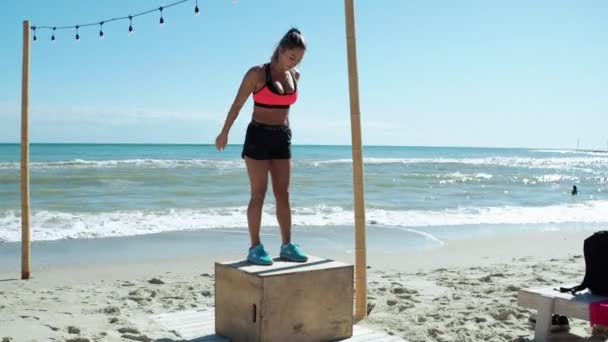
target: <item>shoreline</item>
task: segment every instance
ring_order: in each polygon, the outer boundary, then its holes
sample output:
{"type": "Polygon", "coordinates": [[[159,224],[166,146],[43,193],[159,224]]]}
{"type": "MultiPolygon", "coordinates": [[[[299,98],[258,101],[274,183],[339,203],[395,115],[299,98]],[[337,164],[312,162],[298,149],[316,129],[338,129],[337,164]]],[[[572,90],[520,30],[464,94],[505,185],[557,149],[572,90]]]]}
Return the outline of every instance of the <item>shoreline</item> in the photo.
{"type": "MultiPolygon", "coordinates": [[[[511,234],[500,236],[443,240],[443,246],[402,252],[381,252],[377,249],[368,249],[366,256],[368,269],[373,270],[377,269],[390,272],[427,272],[443,268],[481,267],[494,264],[536,259],[575,258],[583,258],[583,240],[593,232],[581,232],[533,232],[515,235],[511,234]]],[[[165,269],[189,275],[200,273],[212,273],[215,261],[240,260],[245,258],[245,253],[238,251],[243,248],[217,248],[194,255],[189,253],[191,246],[174,254],[155,255],[152,247],[140,246],[129,251],[130,254],[142,249],[145,253],[139,258],[119,253],[108,255],[109,251],[103,248],[94,255],[92,262],[87,262],[86,257],[76,261],[76,252],[84,250],[92,243],[96,243],[103,239],[104,244],[112,245],[119,238],[105,238],[92,240],[73,240],[53,241],[59,245],[70,243],[83,244],[70,251],[63,250],[68,260],[51,264],[42,262],[38,265],[36,259],[32,257],[32,279],[61,280],[71,278],[84,281],[110,277],[115,280],[128,279],[135,276],[145,275],[156,269],[161,270],[165,269]],[[103,261],[99,256],[106,257],[103,261]]],[[[350,251],[331,250],[327,248],[318,248],[311,252],[309,247],[309,254],[321,257],[354,264],[355,255],[350,251]]],[[[15,261],[21,262],[19,253],[19,260],[13,260],[13,267],[0,269],[0,280],[14,280],[20,277],[20,267],[15,261]]],[[[135,243],[145,244],[150,243],[149,236],[134,236],[135,243]]],[[[166,233],[154,234],[154,240],[165,238],[166,233]]],[[[267,247],[272,257],[279,253],[267,247]]],[[[241,241],[233,241],[232,245],[240,245],[241,241]]],[[[584,261],[581,270],[581,278],[584,274],[584,261]]],[[[188,239],[191,234],[185,234],[183,238],[188,239]]],[[[133,240],[126,245],[133,245],[133,240]]]]}
{"type": "MultiPolygon", "coordinates": [[[[237,259],[245,256],[249,243],[248,230],[240,228],[188,230],[126,236],[93,238],[32,241],[31,248],[32,272],[71,265],[86,265],[101,266],[116,263],[143,263],[184,258],[200,258],[204,260],[213,257],[233,256],[237,259]]],[[[491,250],[478,243],[486,254],[508,257],[526,250],[535,251],[539,247],[526,239],[522,241],[521,236],[528,236],[533,240],[543,239],[574,252],[577,247],[568,240],[574,238],[580,240],[580,250],[582,254],[582,239],[601,229],[590,226],[583,229],[576,228],[557,230],[543,230],[542,225],[532,228],[521,225],[484,225],[464,227],[453,226],[412,229],[404,229],[388,226],[368,225],[366,229],[367,253],[371,261],[400,269],[399,264],[394,264],[390,260],[399,260],[401,256],[409,258],[424,255],[420,263],[428,266],[458,260],[458,264],[471,261],[469,244],[487,240],[491,250]],[[527,246],[523,249],[515,250],[508,248],[508,241],[527,246]],[[500,244],[494,242],[498,239],[506,243],[500,244]]],[[[310,254],[354,262],[354,228],[347,226],[295,226],[293,230],[293,241],[298,243],[310,254]]],[[[21,253],[21,242],[0,242],[0,274],[20,271],[21,253]]],[[[264,227],[261,233],[262,241],[271,255],[278,252],[280,241],[279,227],[264,227]]]]}

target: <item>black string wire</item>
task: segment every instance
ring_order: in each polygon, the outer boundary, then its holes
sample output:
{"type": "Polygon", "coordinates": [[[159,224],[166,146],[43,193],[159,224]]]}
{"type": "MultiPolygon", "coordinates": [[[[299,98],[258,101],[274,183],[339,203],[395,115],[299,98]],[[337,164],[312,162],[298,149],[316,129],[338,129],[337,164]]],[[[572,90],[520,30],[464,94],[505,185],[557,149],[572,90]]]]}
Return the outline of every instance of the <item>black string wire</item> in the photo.
{"type": "MultiPolygon", "coordinates": [[[[57,30],[76,29],[77,32],[79,27],[80,28],[84,27],[102,25],[109,22],[129,19],[131,22],[132,18],[141,16],[155,12],[160,10],[162,16],[162,10],[173,6],[187,2],[193,0],[180,0],[161,7],[135,14],[126,16],[113,18],[100,21],[92,23],[72,25],[70,26],[32,26],[31,28],[35,34],[36,30],[44,29],[53,30],[53,38],[54,36],[54,31],[57,30]]],[[[196,9],[198,8],[198,3],[195,8],[195,13],[197,13],[196,9]]],[[[132,31],[132,29],[129,30],[132,31]]]]}

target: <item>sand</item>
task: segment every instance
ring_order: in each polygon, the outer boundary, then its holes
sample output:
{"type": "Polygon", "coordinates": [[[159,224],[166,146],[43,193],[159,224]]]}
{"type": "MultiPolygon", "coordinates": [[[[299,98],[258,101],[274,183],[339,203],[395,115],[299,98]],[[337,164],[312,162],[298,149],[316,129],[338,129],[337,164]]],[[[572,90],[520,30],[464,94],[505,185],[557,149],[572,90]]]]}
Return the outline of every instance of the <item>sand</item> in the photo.
{"type": "MultiPolygon", "coordinates": [[[[591,232],[541,232],[445,241],[441,248],[411,252],[369,253],[368,296],[369,317],[360,324],[400,336],[409,341],[530,341],[534,327],[530,321],[535,312],[517,306],[516,295],[519,288],[556,286],[579,282],[584,274],[584,261],[582,257],[582,242],[591,232]]],[[[236,260],[240,255],[233,253],[222,253],[216,256],[159,258],[140,262],[117,262],[51,266],[37,270],[29,281],[18,280],[19,274],[15,272],[0,272],[0,341],[152,341],[160,339],[167,341],[182,341],[177,332],[167,331],[149,317],[155,314],[196,309],[213,309],[214,285],[213,264],[214,260],[236,260]]],[[[352,263],[353,255],[347,251],[316,251],[321,256],[352,263]]],[[[572,330],[587,337],[593,333],[587,322],[571,320],[572,330]]],[[[607,340],[597,336],[594,340],[607,340]]]]}

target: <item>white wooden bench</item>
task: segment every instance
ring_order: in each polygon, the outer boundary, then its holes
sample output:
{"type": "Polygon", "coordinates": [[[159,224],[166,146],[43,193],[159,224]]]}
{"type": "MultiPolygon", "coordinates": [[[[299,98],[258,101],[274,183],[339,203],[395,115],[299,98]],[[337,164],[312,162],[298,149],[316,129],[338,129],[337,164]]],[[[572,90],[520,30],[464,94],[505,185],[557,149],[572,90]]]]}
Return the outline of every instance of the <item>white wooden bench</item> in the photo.
{"type": "MultiPolygon", "coordinates": [[[[518,305],[530,309],[537,310],[537,314],[534,337],[535,341],[547,341],[550,333],[552,315],[557,314],[579,319],[589,321],[589,304],[595,302],[608,300],[608,297],[592,295],[586,291],[581,292],[575,296],[570,293],[560,293],[558,289],[552,288],[523,289],[518,291],[518,305]]],[[[566,285],[568,287],[575,285],[566,285]]]]}

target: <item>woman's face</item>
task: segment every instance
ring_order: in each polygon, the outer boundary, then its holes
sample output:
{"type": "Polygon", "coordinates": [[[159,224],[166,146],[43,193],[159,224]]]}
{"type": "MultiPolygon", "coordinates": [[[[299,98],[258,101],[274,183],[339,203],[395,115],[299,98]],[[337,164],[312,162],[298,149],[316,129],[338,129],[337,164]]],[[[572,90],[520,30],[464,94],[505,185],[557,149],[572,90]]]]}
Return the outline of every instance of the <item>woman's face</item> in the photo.
{"type": "Polygon", "coordinates": [[[278,58],[279,64],[283,67],[288,70],[292,69],[300,63],[304,56],[306,50],[299,48],[290,49],[284,48],[279,48],[279,53],[278,58]]]}

